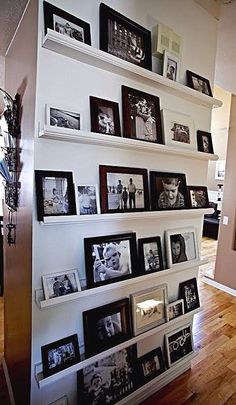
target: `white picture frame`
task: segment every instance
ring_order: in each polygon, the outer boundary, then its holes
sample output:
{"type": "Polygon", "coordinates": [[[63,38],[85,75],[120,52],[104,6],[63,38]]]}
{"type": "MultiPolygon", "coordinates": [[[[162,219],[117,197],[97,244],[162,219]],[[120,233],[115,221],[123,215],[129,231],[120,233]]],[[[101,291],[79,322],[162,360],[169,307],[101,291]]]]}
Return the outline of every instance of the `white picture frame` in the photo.
{"type": "Polygon", "coordinates": [[[180,61],[180,59],[169,51],[165,50],[164,52],[163,61],[163,76],[173,81],[179,81],[180,61]]]}
{"type": "Polygon", "coordinates": [[[166,316],[167,322],[168,322],[180,316],[184,315],[184,303],[183,299],[179,299],[179,300],[174,301],[166,305],[166,316]]]}
{"type": "Polygon", "coordinates": [[[167,264],[168,268],[177,267],[184,267],[186,263],[193,263],[199,260],[199,251],[198,246],[196,229],[193,227],[188,227],[184,228],[180,228],[168,230],[165,231],[166,254],[167,264]]]}
{"type": "Polygon", "coordinates": [[[45,300],[48,300],[61,297],[62,298],[71,294],[81,291],[81,288],[77,269],[73,269],[69,270],[66,270],[55,273],[52,273],[42,276],[42,281],[45,300]]]}
{"type": "Polygon", "coordinates": [[[184,358],[194,353],[194,347],[192,333],[192,328],[191,324],[187,324],[178,329],[174,330],[170,332],[165,335],[165,339],[167,359],[168,367],[171,367],[182,360],[184,358]]]}
{"type": "Polygon", "coordinates": [[[76,134],[80,133],[82,126],[82,116],[81,112],[76,110],[76,108],[69,106],[62,106],[56,105],[46,104],[46,126],[52,129],[52,128],[66,132],[69,134],[76,134]]]}
{"type": "Polygon", "coordinates": [[[191,150],[197,150],[197,141],[195,131],[194,121],[191,116],[174,111],[167,109],[163,109],[162,114],[163,136],[165,145],[172,146],[179,148],[185,148],[191,150]]]}
{"type": "Polygon", "coordinates": [[[98,186],[97,184],[93,185],[83,185],[79,184],[78,186],[77,184],[78,202],[78,207],[79,215],[92,215],[99,214],[101,213],[100,204],[100,199],[98,186]]]}
{"type": "Polygon", "coordinates": [[[215,178],[217,180],[222,180],[223,182],[225,175],[225,167],[226,161],[224,160],[218,160],[216,161],[215,178]]]}

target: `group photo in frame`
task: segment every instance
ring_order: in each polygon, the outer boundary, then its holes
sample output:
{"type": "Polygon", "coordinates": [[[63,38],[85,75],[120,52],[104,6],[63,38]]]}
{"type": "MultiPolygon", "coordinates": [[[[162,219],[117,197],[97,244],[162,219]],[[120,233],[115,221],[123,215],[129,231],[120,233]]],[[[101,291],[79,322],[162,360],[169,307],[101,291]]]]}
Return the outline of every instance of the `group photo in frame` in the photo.
{"type": "Polygon", "coordinates": [[[192,208],[208,208],[209,206],[209,201],[207,187],[205,186],[187,186],[187,189],[189,201],[189,207],[192,208]]]}
{"type": "Polygon", "coordinates": [[[76,133],[81,130],[82,120],[82,116],[80,112],[75,112],[75,109],[56,106],[52,106],[48,104],[46,106],[46,125],[50,127],[55,127],[63,128],[63,130],[65,130],[69,133],[76,133]]]}
{"type": "Polygon", "coordinates": [[[199,130],[197,130],[197,135],[198,151],[206,153],[209,153],[214,154],[212,139],[212,137],[211,133],[205,131],[199,130]]]}
{"type": "Polygon", "coordinates": [[[171,320],[183,315],[184,313],[184,303],[183,299],[179,299],[166,305],[166,313],[167,321],[171,321],[171,320]]]}
{"type": "Polygon", "coordinates": [[[172,146],[180,148],[185,148],[191,150],[197,150],[197,142],[195,133],[195,129],[194,122],[191,116],[178,112],[167,109],[162,109],[162,120],[164,141],[165,145],[172,146]]]}
{"type": "Polygon", "coordinates": [[[192,279],[184,281],[179,284],[179,298],[183,299],[184,303],[185,314],[200,307],[200,303],[198,291],[197,280],[196,278],[192,278],[192,279]]]}
{"type": "Polygon", "coordinates": [[[119,58],[127,61],[141,67],[152,70],[151,36],[151,32],[145,28],[116,11],[103,3],[100,3],[100,49],[119,58]]]}
{"type": "Polygon", "coordinates": [[[77,188],[78,192],[79,214],[82,215],[91,215],[100,214],[100,205],[99,194],[98,185],[78,185],[77,188]]]}
{"type": "Polygon", "coordinates": [[[171,80],[179,82],[180,64],[180,60],[178,57],[166,50],[164,50],[163,63],[163,76],[171,80]]]}
{"type": "Polygon", "coordinates": [[[171,367],[178,362],[180,362],[184,358],[194,352],[194,348],[193,344],[191,324],[189,324],[178,329],[170,332],[165,335],[166,348],[168,367],[171,367]]]}
{"type": "Polygon", "coordinates": [[[119,111],[119,104],[116,102],[99,98],[98,97],[90,96],[90,103],[91,125],[91,132],[106,134],[110,135],[121,136],[120,124],[119,111]]]}
{"type": "Polygon", "coordinates": [[[197,239],[196,234],[196,229],[193,227],[182,228],[169,230],[165,231],[166,248],[167,264],[169,268],[174,267],[172,266],[177,266],[181,263],[188,262],[193,262],[199,260],[199,255],[197,239]]]}
{"type": "Polygon", "coordinates": [[[137,359],[138,375],[138,383],[140,387],[153,379],[165,371],[164,359],[163,356],[162,352],[161,347],[158,347],[142,356],[137,359]]]}
{"type": "Polygon", "coordinates": [[[155,272],[160,271],[164,269],[163,262],[163,258],[161,246],[161,239],[158,235],[157,237],[142,238],[138,240],[138,248],[139,266],[140,274],[146,274],[155,272]]]}
{"type": "Polygon", "coordinates": [[[211,97],[213,97],[212,91],[209,80],[191,71],[187,70],[186,72],[187,76],[187,83],[188,87],[189,87],[196,90],[197,91],[207,95],[211,97]]]}
{"type": "Polygon", "coordinates": [[[42,276],[42,281],[44,293],[45,301],[53,298],[60,297],[80,291],[81,291],[81,288],[77,270],[75,269],[73,270],[67,270],[55,273],[48,274],[42,276]]]}

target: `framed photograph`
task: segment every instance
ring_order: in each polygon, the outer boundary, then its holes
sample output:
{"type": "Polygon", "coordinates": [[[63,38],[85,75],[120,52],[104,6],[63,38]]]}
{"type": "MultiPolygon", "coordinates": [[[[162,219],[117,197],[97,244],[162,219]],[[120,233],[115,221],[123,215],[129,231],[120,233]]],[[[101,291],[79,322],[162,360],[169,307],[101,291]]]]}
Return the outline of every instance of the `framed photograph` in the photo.
{"type": "Polygon", "coordinates": [[[197,130],[197,137],[198,151],[206,153],[209,153],[214,154],[213,148],[212,139],[211,133],[209,133],[205,131],[197,130]]]}
{"type": "Polygon", "coordinates": [[[100,208],[99,195],[98,186],[96,185],[78,185],[77,188],[78,192],[79,210],[79,214],[82,215],[89,215],[100,214],[100,208]]]}
{"type": "Polygon", "coordinates": [[[91,131],[94,132],[106,134],[110,135],[121,136],[120,126],[119,111],[119,107],[118,103],[111,101],[91,96],[90,97],[90,102],[91,124],[91,131]]]}
{"type": "Polygon", "coordinates": [[[189,201],[189,207],[192,208],[205,208],[209,207],[209,203],[207,187],[203,186],[187,186],[188,195],[189,201]]]}
{"type": "Polygon", "coordinates": [[[114,213],[119,212],[140,211],[149,210],[149,199],[148,190],[147,169],[114,166],[109,166],[99,165],[100,181],[100,189],[101,209],[102,213],[114,213]]]}
{"type": "Polygon", "coordinates": [[[80,361],[80,356],[78,342],[78,338],[76,334],[75,334],[59,340],[41,347],[42,359],[43,370],[43,374],[44,378],[56,373],[77,363],[80,361]]]}
{"type": "Polygon", "coordinates": [[[161,240],[159,236],[155,237],[152,237],[139,239],[138,242],[139,263],[140,271],[141,274],[146,274],[154,272],[163,270],[164,268],[163,263],[163,259],[161,245],[161,240]]]}
{"type": "Polygon", "coordinates": [[[46,124],[51,127],[59,127],[64,129],[69,130],[70,134],[72,132],[76,132],[81,130],[81,113],[77,112],[75,112],[71,109],[65,109],[61,107],[57,107],[48,105],[46,105],[46,124]]]}
{"type": "Polygon", "coordinates": [[[167,288],[167,284],[163,284],[154,288],[142,291],[131,295],[132,310],[133,326],[133,332],[135,336],[166,322],[165,307],[168,301],[167,288]]]}
{"type": "Polygon", "coordinates": [[[64,396],[60,398],[55,401],[52,402],[48,405],[68,405],[68,400],[67,396],[64,396]]]}
{"type": "Polygon", "coordinates": [[[46,300],[52,299],[52,298],[64,296],[70,294],[81,291],[81,288],[77,270],[68,270],[61,272],[46,275],[42,276],[42,281],[45,299],[46,300]]]}
{"type": "Polygon", "coordinates": [[[151,32],[140,25],[136,23],[109,7],[102,2],[100,5],[100,49],[111,54],[136,65],[152,71],[151,32]]]}
{"type": "Polygon", "coordinates": [[[191,71],[187,70],[186,72],[187,76],[187,83],[188,87],[189,87],[196,90],[197,91],[212,97],[212,92],[209,80],[191,71]]]}
{"type": "Polygon", "coordinates": [[[200,304],[198,292],[197,281],[195,277],[191,279],[180,283],[179,288],[179,294],[180,298],[182,298],[184,302],[185,313],[187,313],[195,309],[200,307],[200,304]]]}
{"type": "Polygon", "coordinates": [[[84,337],[85,345],[85,350],[86,356],[91,356],[116,345],[130,338],[131,334],[131,328],[129,308],[129,299],[127,298],[83,312],[84,337]]]}
{"type": "Polygon", "coordinates": [[[190,227],[186,228],[182,228],[170,230],[165,231],[167,264],[169,268],[180,264],[186,262],[193,262],[199,260],[198,244],[197,242],[196,231],[194,227],[190,227]]]}
{"type": "Polygon", "coordinates": [[[166,313],[167,321],[171,321],[171,320],[176,318],[184,314],[184,303],[183,299],[179,299],[179,300],[173,302],[166,305],[166,313]]]}
{"type": "Polygon", "coordinates": [[[170,367],[180,361],[185,357],[193,353],[194,349],[192,335],[191,324],[189,324],[165,335],[166,348],[168,365],[170,367]]]}
{"type": "Polygon", "coordinates": [[[161,119],[159,97],[134,89],[122,85],[122,94],[123,116],[124,137],[158,143],[163,143],[162,138],[162,134],[161,119]]]}
{"type": "Polygon", "coordinates": [[[180,59],[171,53],[166,50],[164,51],[163,68],[163,76],[166,77],[171,80],[175,81],[179,81],[180,61],[180,59]]]}
{"type": "Polygon", "coordinates": [[[91,45],[90,25],[86,22],[49,3],[45,1],[43,2],[44,12],[45,36],[48,28],[68,37],[87,44],[91,45]]]}
{"type": "Polygon", "coordinates": [[[188,208],[187,188],[186,183],[186,179],[185,174],[177,173],[164,172],[160,172],[150,171],[150,179],[151,205],[153,210],[185,209],[188,208]]]}
{"type": "Polygon", "coordinates": [[[97,404],[106,405],[112,405],[116,403],[136,389],[136,367],[137,349],[136,345],[133,345],[116,352],[102,359],[101,359],[81,370],[77,373],[78,381],[78,385],[77,389],[78,395],[78,403],[85,405],[97,404]]]}
{"type": "Polygon", "coordinates": [[[49,171],[37,170],[35,172],[36,189],[37,211],[38,221],[43,221],[43,218],[47,216],[53,216],[76,215],[75,193],[74,188],[72,172],[49,171]]]}
{"type": "Polygon", "coordinates": [[[166,109],[162,109],[163,128],[165,144],[171,146],[182,148],[185,148],[191,150],[197,150],[197,144],[194,125],[194,122],[191,116],[170,110],[166,109]]]}
{"type": "Polygon", "coordinates": [[[223,182],[225,175],[225,167],[226,161],[224,160],[217,160],[216,162],[215,179],[218,180],[222,180],[223,182]]]}
{"type": "Polygon", "coordinates": [[[133,277],[136,275],[136,233],[124,233],[122,234],[94,237],[92,238],[84,238],[86,274],[87,282],[87,287],[91,288],[115,282],[133,277]]]}
{"type": "Polygon", "coordinates": [[[137,360],[138,378],[138,382],[139,386],[141,386],[145,384],[149,381],[153,379],[165,371],[164,361],[162,352],[161,347],[159,347],[147,353],[138,359],[137,360]]]}

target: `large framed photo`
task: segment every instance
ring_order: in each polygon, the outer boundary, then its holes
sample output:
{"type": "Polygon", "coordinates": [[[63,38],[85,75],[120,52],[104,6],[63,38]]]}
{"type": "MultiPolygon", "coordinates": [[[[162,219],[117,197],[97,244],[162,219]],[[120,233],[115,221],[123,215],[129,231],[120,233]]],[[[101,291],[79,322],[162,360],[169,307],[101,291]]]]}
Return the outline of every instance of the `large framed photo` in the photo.
{"type": "Polygon", "coordinates": [[[168,365],[170,367],[172,366],[194,352],[192,335],[191,324],[182,327],[165,335],[166,348],[168,365]]]}
{"type": "Polygon", "coordinates": [[[90,96],[90,102],[91,124],[91,131],[94,132],[106,134],[111,135],[121,136],[120,127],[119,111],[119,107],[118,103],[112,101],[90,96]]]}
{"type": "Polygon", "coordinates": [[[36,189],[37,209],[37,215],[39,221],[43,221],[43,218],[47,216],[53,216],[76,215],[75,193],[74,188],[72,172],[49,171],[35,170],[36,189]]]}
{"type": "Polygon", "coordinates": [[[166,77],[171,80],[175,81],[179,81],[180,63],[180,59],[178,58],[174,55],[166,50],[164,51],[163,68],[163,76],[166,77]]]}
{"type": "Polygon", "coordinates": [[[187,85],[193,89],[194,89],[197,91],[212,97],[212,92],[209,80],[191,71],[187,70],[186,72],[187,76],[187,85]]]}
{"type": "Polygon", "coordinates": [[[105,350],[118,344],[130,338],[131,334],[131,329],[129,307],[129,299],[127,298],[83,312],[84,337],[85,345],[85,350],[86,356],[90,356],[105,350]]]}
{"type": "Polygon", "coordinates": [[[174,146],[180,148],[185,148],[191,150],[197,150],[197,143],[195,133],[194,122],[191,116],[170,110],[166,109],[163,109],[162,112],[164,140],[165,144],[170,146],[174,146]]]}
{"type": "Polygon", "coordinates": [[[60,272],[49,274],[42,276],[42,280],[45,300],[48,300],[54,298],[63,296],[77,292],[81,290],[78,274],[77,270],[68,270],[60,272]]]}
{"type": "Polygon", "coordinates": [[[152,71],[151,48],[151,32],[140,25],[136,23],[109,7],[102,2],[100,5],[100,49],[111,54],[136,65],[152,71]]]}
{"type": "Polygon", "coordinates": [[[187,188],[186,183],[186,179],[185,174],[179,173],[164,172],[160,172],[150,171],[150,179],[151,205],[153,210],[185,209],[188,208],[187,188]]]}
{"type": "Polygon", "coordinates": [[[106,357],[99,360],[83,369],[77,373],[78,379],[78,403],[85,405],[97,404],[106,405],[112,405],[118,402],[123,398],[136,389],[136,367],[137,349],[136,344],[118,351],[106,357]]]}
{"type": "Polygon", "coordinates": [[[198,292],[197,282],[196,278],[192,278],[192,279],[181,282],[179,286],[179,296],[184,302],[185,313],[187,313],[191,311],[200,307],[200,304],[198,292]]]}
{"type": "Polygon", "coordinates": [[[80,215],[90,215],[99,214],[100,212],[100,208],[99,195],[98,186],[96,185],[78,185],[77,188],[78,192],[79,212],[80,215]]]}
{"type": "Polygon", "coordinates": [[[81,114],[82,113],[73,111],[75,109],[71,108],[65,109],[66,108],[53,106],[47,104],[46,107],[46,124],[51,127],[57,127],[62,128],[69,132],[70,133],[76,133],[81,130],[81,126],[82,120],[81,114]]]}
{"type": "Polygon", "coordinates": [[[136,234],[131,232],[132,233],[127,233],[89,238],[84,238],[87,287],[91,288],[111,283],[130,278],[135,276],[136,268],[136,234]]]}
{"type": "Polygon", "coordinates": [[[169,268],[180,264],[181,263],[198,261],[199,257],[198,247],[196,235],[196,229],[193,227],[186,228],[182,228],[171,230],[165,230],[167,263],[169,268]]]}
{"type": "Polygon", "coordinates": [[[147,169],[124,167],[99,165],[100,181],[100,189],[101,209],[102,213],[114,213],[119,212],[140,211],[149,210],[148,182],[147,177],[147,169]]]}
{"type": "Polygon", "coordinates": [[[167,288],[167,284],[163,284],[154,288],[142,291],[131,295],[132,310],[133,326],[133,331],[134,335],[138,335],[161,324],[166,322],[165,306],[166,306],[168,299],[167,288]]]}
{"type": "Polygon", "coordinates": [[[43,373],[44,378],[56,373],[77,363],[80,361],[80,356],[78,342],[78,338],[76,334],[75,334],[59,340],[43,346],[41,348],[42,355],[43,373]]]}
{"type": "Polygon", "coordinates": [[[164,361],[162,352],[161,347],[159,347],[147,353],[141,357],[137,359],[138,377],[138,384],[141,386],[145,384],[149,381],[153,379],[165,371],[164,361]]]}
{"type": "Polygon", "coordinates": [[[206,153],[210,153],[212,154],[214,153],[213,149],[212,138],[211,133],[205,131],[199,130],[197,130],[197,135],[198,151],[206,153]]]}
{"type": "Polygon", "coordinates": [[[86,22],[51,4],[45,1],[43,2],[44,8],[44,13],[45,33],[46,36],[48,28],[68,37],[87,44],[91,45],[90,25],[86,22]]]}
{"type": "Polygon", "coordinates": [[[158,143],[162,143],[162,134],[161,119],[159,97],[134,89],[122,85],[123,122],[124,132],[124,136],[130,138],[152,142],[158,143]]]}
{"type": "Polygon", "coordinates": [[[188,195],[189,201],[189,207],[192,208],[205,208],[209,207],[209,203],[207,187],[203,186],[187,186],[188,195]]]}
{"type": "Polygon", "coordinates": [[[184,303],[183,299],[179,299],[166,305],[166,313],[167,321],[171,321],[171,320],[183,315],[184,313],[184,303]]]}
{"type": "Polygon", "coordinates": [[[161,245],[161,241],[160,237],[156,236],[158,237],[152,237],[139,239],[138,242],[139,264],[140,273],[143,274],[154,273],[152,272],[160,271],[164,269],[163,264],[163,259],[161,245]]]}

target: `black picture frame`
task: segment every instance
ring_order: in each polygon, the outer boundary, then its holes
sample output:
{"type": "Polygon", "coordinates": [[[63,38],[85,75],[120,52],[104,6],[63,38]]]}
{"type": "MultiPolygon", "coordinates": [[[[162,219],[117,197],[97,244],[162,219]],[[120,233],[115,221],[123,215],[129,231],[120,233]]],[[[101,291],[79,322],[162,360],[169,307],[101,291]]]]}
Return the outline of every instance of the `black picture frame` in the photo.
{"type": "Polygon", "coordinates": [[[207,187],[205,186],[187,186],[188,197],[189,201],[189,207],[193,209],[204,208],[208,208],[209,206],[209,201],[207,187]]]}
{"type": "Polygon", "coordinates": [[[172,331],[165,335],[166,350],[168,367],[171,367],[182,360],[185,357],[189,356],[194,352],[194,348],[192,336],[192,331],[191,324],[187,324],[176,330],[172,331]]]}
{"type": "Polygon", "coordinates": [[[148,180],[147,169],[126,167],[115,166],[99,165],[100,185],[101,213],[108,213],[135,212],[149,210],[148,180]],[[132,186],[131,187],[131,181],[132,179],[132,186]]]}
{"type": "Polygon", "coordinates": [[[43,374],[44,378],[48,377],[73,365],[80,361],[80,355],[79,351],[78,338],[77,334],[74,334],[41,347],[42,360],[43,370],[43,374]]]}
{"type": "Polygon", "coordinates": [[[36,193],[37,209],[37,213],[38,221],[43,221],[44,217],[51,216],[61,216],[76,215],[76,211],[75,194],[72,172],[54,171],[35,170],[36,193]],[[46,191],[45,187],[46,181],[48,184],[46,191]],[[46,192],[48,195],[50,190],[51,196],[46,196],[46,192]]]}
{"type": "Polygon", "coordinates": [[[87,44],[91,46],[91,41],[90,24],[59,8],[45,1],[43,3],[44,13],[45,36],[47,33],[47,29],[49,29],[60,32],[61,30],[62,35],[66,35],[79,41],[87,44]],[[65,31],[62,24],[71,24],[69,28],[65,33],[65,31]],[[63,27],[56,29],[56,23],[58,24],[57,26],[59,27],[59,21],[63,27]],[[58,21],[55,20],[57,16],[58,21]]]}
{"type": "Polygon", "coordinates": [[[179,284],[179,298],[182,298],[184,301],[184,307],[185,313],[191,312],[192,311],[200,307],[200,303],[198,291],[197,281],[196,277],[191,279],[187,280],[179,284]]]}
{"type": "Polygon", "coordinates": [[[211,133],[204,131],[200,130],[197,130],[197,139],[198,151],[206,153],[214,154],[213,144],[212,141],[212,137],[211,133]]]}
{"type": "Polygon", "coordinates": [[[187,79],[187,86],[197,91],[207,95],[211,97],[213,97],[212,90],[211,91],[210,81],[207,79],[189,70],[186,71],[187,79]]]}
{"type": "Polygon", "coordinates": [[[100,49],[111,54],[136,65],[147,69],[152,70],[151,36],[151,32],[103,3],[100,3],[100,49]]]}
{"type": "Polygon", "coordinates": [[[185,209],[189,208],[188,205],[186,178],[185,174],[181,173],[166,172],[162,172],[150,171],[150,184],[151,204],[152,210],[176,210],[185,209]],[[171,202],[174,201],[174,203],[171,202]]]}
{"type": "Polygon", "coordinates": [[[161,243],[161,239],[158,235],[154,237],[151,237],[138,239],[138,254],[139,270],[142,275],[156,272],[164,269],[161,243]]]}
{"type": "Polygon", "coordinates": [[[90,96],[90,103],[91,125],[91,132],[106,134],[110,135],[121,136],[120,124],[119,113],[119,104],[113,101],[107,100],[92,96],[90,96]]]}
{"type": "Polygon", "coordinates": [[[141,357],[140,356],[137,360],[137,371],[138,385],[141,386],[145,384],[153,379],[165,371],[165,367],[163,355],[161,347],[157,347],[157,348],[147,353],[141,357]]]}
{"type": "Polygon", "coordinates": [[[92,237],[84,239],[85,257],[85,264],[87,284],[87,288],[93,288],[99,286],[116,282],[137,276],[136,264],[137,260],[136,243],[136,234],[133,232],[120,234],[92,237]],[[117,271],[118,275],[115,274],[117,271]]]}
{"type": "Polygon", "coordinates": [[[129,298],[125,298],[118,301],[114,302],[83,312],[84,339],[85,345],[85,351],[86,357],[88,357],[103,351],[120,343],[130,338],[131,336],[131,328],[129,304],[129,298]]]}

